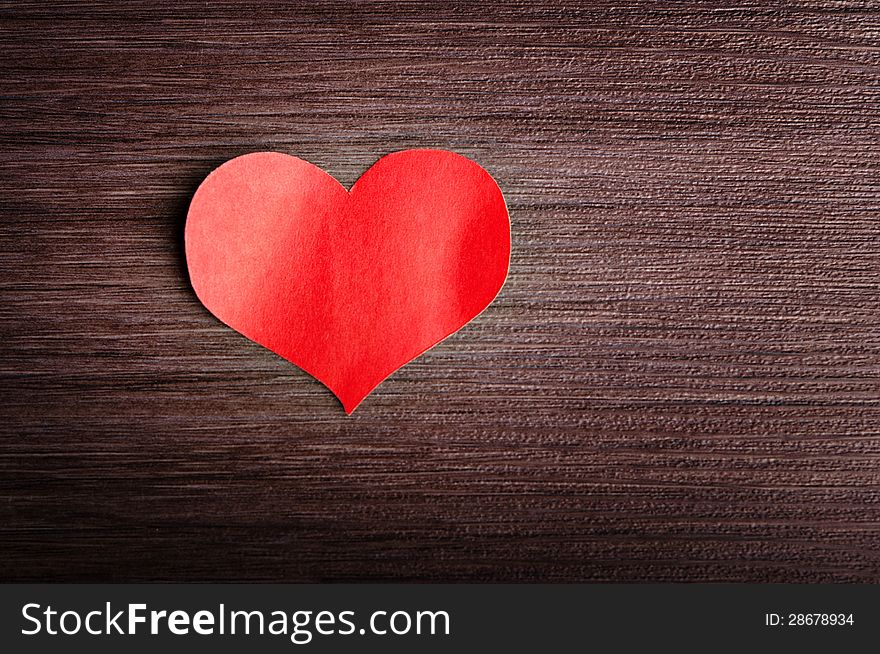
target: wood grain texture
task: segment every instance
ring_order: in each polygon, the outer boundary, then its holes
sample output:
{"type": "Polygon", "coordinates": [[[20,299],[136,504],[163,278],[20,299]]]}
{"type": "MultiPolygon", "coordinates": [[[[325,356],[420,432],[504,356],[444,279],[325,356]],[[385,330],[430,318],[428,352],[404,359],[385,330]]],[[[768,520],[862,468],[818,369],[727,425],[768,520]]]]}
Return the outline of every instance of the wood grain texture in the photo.
{"type": "Polygon", "coordinates": [[[223,2],[4,3],[0,12],[0,355],[0,578],[7,580],[880,581],[880,6],[875,2],[537,2],[505,3],[262,3],[252,8],[223,2]],[[243,152],[273,149],[307,158],[349,185],[380,155],[409,147],[448,148],[474,158],[497,178],[510,205],[514,245],[510,279],[496,302],[473,323],[385,382],[350,418],[316,381],[220,324],[200,305],[188,284],[180,239],[189,197],[211,168],[243,152]]]}

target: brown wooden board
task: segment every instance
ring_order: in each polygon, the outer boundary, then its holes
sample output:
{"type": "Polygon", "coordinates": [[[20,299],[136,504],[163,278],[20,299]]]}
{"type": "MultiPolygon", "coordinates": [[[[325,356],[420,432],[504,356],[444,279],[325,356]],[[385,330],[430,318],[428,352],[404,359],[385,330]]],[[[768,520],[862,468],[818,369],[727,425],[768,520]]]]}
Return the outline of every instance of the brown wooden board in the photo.
{"type": "Polygon", "coordinates": [[[740,2],[286,3],[152,2],[2,3],[0,24],[0,580],[168,580],[683,581],[880,581],[880,6],[875,2],[740,2]],[[447,148],[474,158],[498,180],[509,203],[514,238],[510,277],[497,301],[475,321],[382,384],[350,418],[321,384],[218,322],[201,306],[188,283],[181,233],[190,195],[211,168],[246,151],[277,150],[309,159],[349,186],[382,154],[411,147],[447,148]]]}

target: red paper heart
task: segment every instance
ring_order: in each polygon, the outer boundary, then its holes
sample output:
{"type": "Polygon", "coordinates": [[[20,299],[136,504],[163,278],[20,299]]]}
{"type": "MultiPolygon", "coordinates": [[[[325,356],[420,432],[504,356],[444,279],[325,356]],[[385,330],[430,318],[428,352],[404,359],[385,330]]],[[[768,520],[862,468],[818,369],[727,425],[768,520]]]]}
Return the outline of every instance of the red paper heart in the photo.
{"type": "Polygon", "coordinates": [[[188,212],[185,232],[186,256],[192,285],[203,304],[224,323],[303,369],[333,391],[349,414],[387,376],[472,320],[495,298],[507,276],[510,252],[510,223],[501,191],[488,173],[471,160],[451,152],[435,150],[408,150],[384,156],[347,191],[332,177],[306,161],[282,153],[259,152],[232,159],[213,171],[197,189],[188,212]]]}

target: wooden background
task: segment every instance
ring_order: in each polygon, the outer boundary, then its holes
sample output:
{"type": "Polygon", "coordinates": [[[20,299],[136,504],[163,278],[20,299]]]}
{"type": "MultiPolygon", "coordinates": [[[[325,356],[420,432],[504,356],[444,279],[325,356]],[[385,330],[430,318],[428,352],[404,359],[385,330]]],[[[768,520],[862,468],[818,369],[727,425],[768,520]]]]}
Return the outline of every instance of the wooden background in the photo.
{"type": "Polygon", "coordinates": [[[285,3],[246,7],[222,2],[4,3],[0,12],[0,355],[0,578],[8,580],[880,581],[880,3],[839,1],[763,4],[743,2],[285,3]],[[478,161],[498,179],[511,209],[514,249],[509,280],[496,303],[469,326],[390,378],[348,418],[330,393],[304,373],[220,324],[200,305],[187,282],[181,232],[190,196],[209,170],[240,153],[272,149],[308,158],[349,186],[379,155],[422,146],[453,149],[478,161]]]}

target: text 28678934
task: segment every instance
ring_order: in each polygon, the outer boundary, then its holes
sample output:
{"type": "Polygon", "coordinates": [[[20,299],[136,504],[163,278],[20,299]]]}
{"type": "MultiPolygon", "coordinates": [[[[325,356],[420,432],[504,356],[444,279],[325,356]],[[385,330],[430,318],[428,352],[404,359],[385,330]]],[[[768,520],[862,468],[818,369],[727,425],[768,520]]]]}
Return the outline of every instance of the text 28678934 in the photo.
{"type": "Polygon", "coordinates": [[[787,613],[783,614],[775,613],[765,613],[765,626],[775,627],[780,626],[817,627],[829,627],[854,626],[854,615],[851,613],[787,613]]]}

